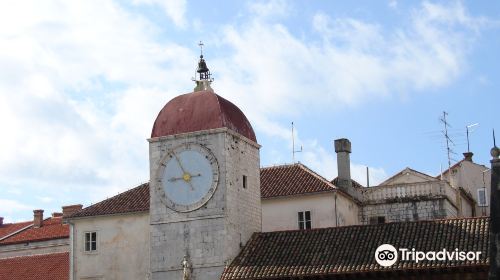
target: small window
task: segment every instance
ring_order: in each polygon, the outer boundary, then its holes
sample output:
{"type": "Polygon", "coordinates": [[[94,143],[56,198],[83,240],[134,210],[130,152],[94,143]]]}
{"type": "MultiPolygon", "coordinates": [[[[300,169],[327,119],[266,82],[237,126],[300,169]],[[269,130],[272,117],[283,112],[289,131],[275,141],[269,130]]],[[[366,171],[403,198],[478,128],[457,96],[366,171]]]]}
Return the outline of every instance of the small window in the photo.
{"type": "Polygon", "coordinates": [[[381,224],[385,223],[385,216],[377,216],[373,217],[370,217],[370,224],[381,224]]]}
{"type": "Polygon", "coordinates": [[[311,215],[310,211],[301,211],[303,212],[298,212],[298,223],[299,229],[311,229],[311,215]]]}
{"type": "Polygon", "coordinates": [[[97,251],[97,232],[86,232],[85,235],[85,252],[93,252],[97,251]]]}
{"type": "Polygon", "coordinates": [[[242,185],[245,190],[247,187],[247,176],[245,175],[243,175],[242,185]]]}
{"type": "Polygon", "coordinates": [[[478,200],[477,198],[478,206],[483,207],[489,206],[488,205],[486,191],[486,189],[485,188],[481,188],[477,190],[478,200]]]}

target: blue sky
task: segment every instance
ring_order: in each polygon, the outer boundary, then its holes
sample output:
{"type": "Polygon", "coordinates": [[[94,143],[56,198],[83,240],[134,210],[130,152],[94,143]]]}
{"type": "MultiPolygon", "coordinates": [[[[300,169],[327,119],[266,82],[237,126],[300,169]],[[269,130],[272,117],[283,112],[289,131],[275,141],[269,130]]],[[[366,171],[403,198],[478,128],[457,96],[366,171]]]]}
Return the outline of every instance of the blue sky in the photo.
{"type": "Polygon", "coordinates": [[[495,1],[449,1],[430,2],[408,1],[222,1],[143,0],[123,1],[89,1],[3,1],[0,6],[0,213],[8,222],[31,219],[33,209],[45,209],[47,214],[59,210],[62,205],[81,203],[86,206],[147,181],[149,175],[147,142],[155,117],[164,104],[174,96],[191,91],[194,86],[192,80],[199,53],[197,42],[203,39],[207,61],[215,80],[213,87],[216,92],[239,106],[251,121],[261,145],[261,165],[291,163],[291,121],[296,124],[296,143],[304,149],[296,158],[330,180],[336,176],[336,159],[333,147],[333,139],[344,137],[352,141],[351,165],[353,177],[364,185],[366,165],[371,169],[371,183],[377,183],[408,166],[435,176],[447,162],[440,120],[443,110],[448,112],[455,160],[460,160],[466,149],[465,126],[479,122],[470,135],[471,147],[476,162],[489,166],[489,150],[492,146],[491,129],[500,129],[494,121],[499,102],[500,3],[495,1]]]}

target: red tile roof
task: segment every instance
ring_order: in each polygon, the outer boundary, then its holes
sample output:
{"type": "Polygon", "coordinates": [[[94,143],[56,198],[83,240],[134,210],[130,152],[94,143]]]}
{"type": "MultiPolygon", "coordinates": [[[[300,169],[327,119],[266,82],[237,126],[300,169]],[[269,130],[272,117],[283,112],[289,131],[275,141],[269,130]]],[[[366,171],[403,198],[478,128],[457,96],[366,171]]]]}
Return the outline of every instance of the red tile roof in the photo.
{"type": "Polygon", "coordinates": [[[5,280],[65,280],[69,279],[69,253],[65,252],[66,253],[59,253],[10,258],[4,259],[0,259],[0,279],[5,280]]]}
{"type": "Polygon", "coordinates": [[[326,192],[335,190],[335,186],[324,178],[300,163],[277,166],[261,168],[260,177],[261,175],[261,195],[262,199],[283,196],[288,196],[309,193],[326,192]]]}
{"type": "Polygon", "coordinates": [[[69,218],[92,216],[107,215],[123,213],[140,212],[149,210],[149,183],[144,183],[144,184],[105,200],[85,208],[73,214],[69,218]]]}
{"type": "Polygon", "coordinates": [[[225,280],[248,279],[308,279],[306,277],[354,275],[358,273],[370,273],[403,271],[408,272],[450,270],[459,270],[472,268],[487,271],[489,260],[489,217],[390,223],[385,224],[287,231],[255,233],[240,253],[225,270],[221,278],[225,280]],[[376,263],[374,256],[376,248],[383,244],[391,244],[397,248],[414,248],[419,251],[439,251],[445,248],[449,251],[454,251],[456,247],[461,251],[482,251],[480,261],[422,261],[418,263],[400,260],[391,267],[384,268],[376,263]]]}
{"type": "Polygon", "coordinates": [[[58,217],[54,218],[51,217],[43,221],[43,226],[39,228],[31,227],[28,228],[0,241],[0,245],[14,244],[19,243],[32,242],[50,240],[54,239],[69,238],[69,225],[62,223],[62,217],[58,217]]]}
{"type": "Polygon", "coordinates": [[[16,232],[33,224],[32,220],[27,222],[12,223],[6,224],[2,224],[0,227],[0,240],[5,237],[16,232]]]}

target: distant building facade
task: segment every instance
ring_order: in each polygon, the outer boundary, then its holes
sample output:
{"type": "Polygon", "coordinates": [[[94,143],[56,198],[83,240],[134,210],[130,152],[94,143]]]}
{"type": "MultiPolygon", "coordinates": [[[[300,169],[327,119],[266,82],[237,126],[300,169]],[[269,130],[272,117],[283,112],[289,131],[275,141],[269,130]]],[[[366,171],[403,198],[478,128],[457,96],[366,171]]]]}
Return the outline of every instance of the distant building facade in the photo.
{"type": "Polygon", "coordinates": [[[63,212],[59,213],[52,213],[51,217],[47,218],[43,216],[44,210],[34,210],[34,217],[32,221],[21,222],[17,223],[3,223],[3,218],[0,218],[0,279],[5,280],[34,279],[53,279],[64,280],[69,279],[69,268],[70,236],[69,225],[64,222],[64,218],[82,209],[82,205],[63,206],[63,212]]]}

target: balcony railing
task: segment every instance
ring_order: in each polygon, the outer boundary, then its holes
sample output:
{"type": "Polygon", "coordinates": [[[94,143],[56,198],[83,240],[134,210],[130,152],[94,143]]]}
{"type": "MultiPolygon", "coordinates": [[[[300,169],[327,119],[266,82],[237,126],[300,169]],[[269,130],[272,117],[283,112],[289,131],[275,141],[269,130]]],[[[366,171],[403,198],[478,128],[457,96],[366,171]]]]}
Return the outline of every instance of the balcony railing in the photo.
{"type": "Polygon", "coordinates": [[[380,201],[380,202],[393,199],[402,199],[419,198],[427,197],[427,198],[443,196],[447,197],[451,201],[456,201],[456,192],[446,181],[437,181],[433,182],[429,182],[405,184],[385,186],[379,186],[361,189],[364,202],[375,202],[380,201]]]}

